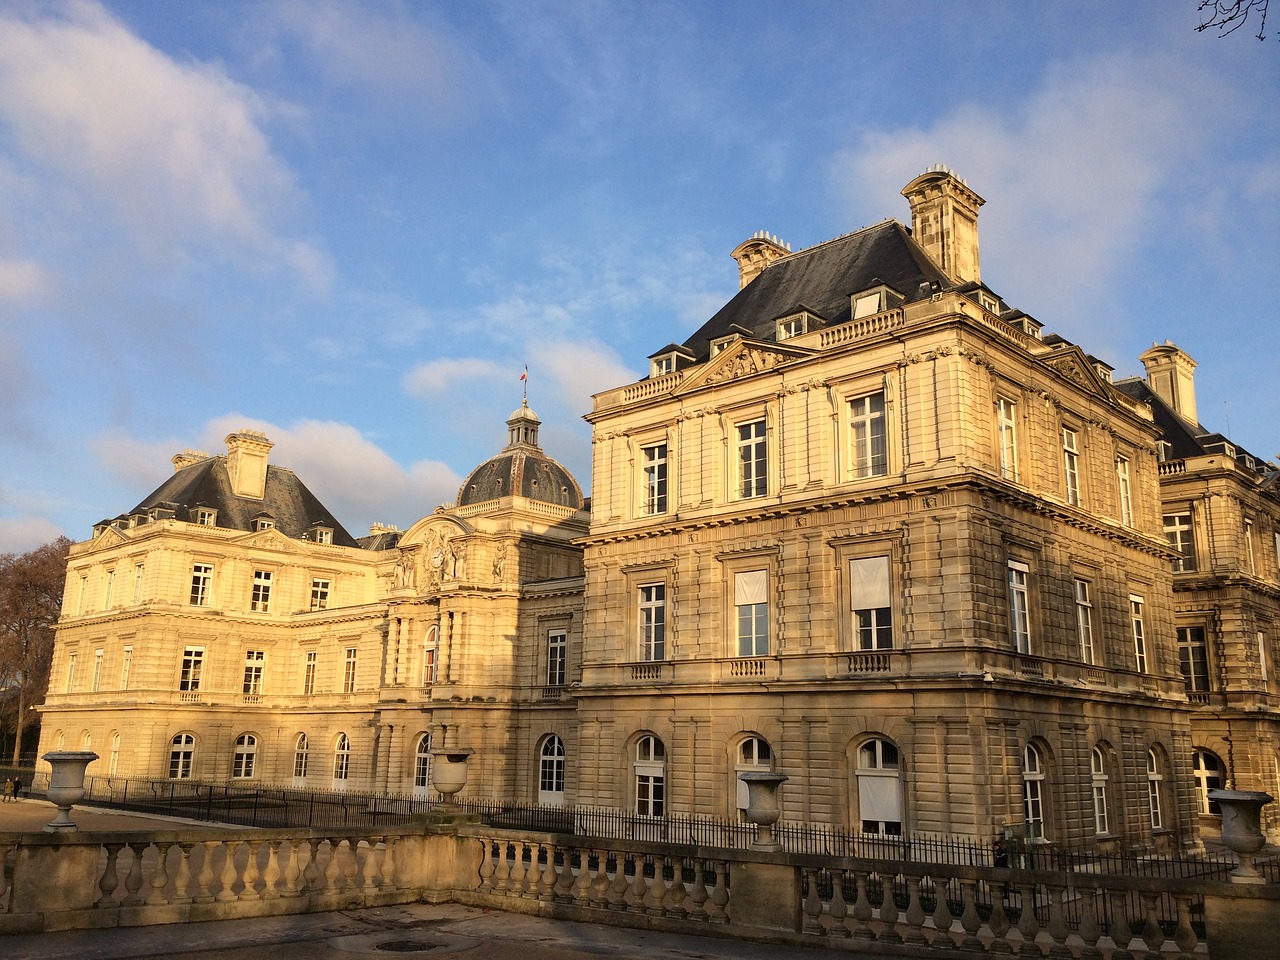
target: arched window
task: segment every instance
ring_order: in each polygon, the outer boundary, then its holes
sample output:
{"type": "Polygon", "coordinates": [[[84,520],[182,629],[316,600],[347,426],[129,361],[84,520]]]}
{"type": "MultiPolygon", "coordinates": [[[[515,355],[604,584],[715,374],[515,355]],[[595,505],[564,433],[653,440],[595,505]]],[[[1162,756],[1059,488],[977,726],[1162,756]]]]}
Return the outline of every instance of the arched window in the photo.
{"type": "Polygon", "coordinates": [[[634,766],[635,778],[635,813],[642,816],[663,817],[665,809],[665,747],[660,739],[651,735],[644,735],[637,741],[634,766]]]}
{"type": "Polygon", "coordinates": [[[233,757],[232,775],[233,779],[248,779],[253,778],[257,746],[256,736],[246,733],[240,735],[235,742],[233,757]]]}
{"type": "Polygon", "coordinates": [[[1147,754],[1147,780],[1150,820],[1150,824],[1153,831],[1162,829],[1163,821],[1161,798],[1161,783],[1163,779],[1159,759],[1155,750],[1149,750],[1147,754]]]}
{"type": "Polygon", "coordinates": [[[169,779],[190,779],[192,774],[195,740],[193,735],[186,733],[180,733],[172,738],[169,768],[169,779]]]}
{"type": "Polygon", "coordinates": [[[423,733],[417,741],[415,752],[413,792],[415,796],[427,797],[430,788],[431,736],[427,733],[423,733]]]}
{"type": "Polygon", "coordinates": [[[63,751],[65,748],[65,736],[62,730],[56,732],[54,739],[56,751],[63,751]]]}
{"type": "Polygon", "coordinates": [[[1221,815],[1218,803],[1209,799],[1209,790],[1221,789],[1224,779],[1223,766],[1219,758],[1208,750],[1196,750],[1193,755],[1193,768],[1199,813],[1203,815],[1221,815]]]}
{"type": "Polygon", "coordinates": [[[1101,836],[1108,833],[1107,789],[1108,777],[1105,751],[1097,745],[1092,751],[1091,764],[1092,795],[1095,824],[1095,833],[1101,836]]]}
{"type": "Polygon", "coordinates": [[[92,747],[92,738],[88,730],[82,732],[82,742],[81,749],[85,751],[90,751],[92,747]]]}
{"type": "Polygon", "coordinates": [[[345,789],[349,777],[350,761],[350,742],[348,737],[344,732],[338,734],[335,741],[333,763],[333,789],[345,789]]]}
{"type": "Polygon", "coordinates": [[[308,770],[309,754],[309,741],[306,732],[301,732],[296,736],[293,769],[293,780],[299,785],[305,782],[308,770]]]}
{"type": "Polygon", "coordinates": [[[108,774],[110,776],[114,776],[118,775],[118,767],[121,742],[121,735],[117,732],[113,732],[110,739],[110,748],[108,774]]]}
{"type": "Polygon", "coordinates": [[[1024,817],[1028,830],[1029,838],[1042,838],[1044,834],[1044,784],[1046,777],[1044,760],[1039,747],[1029,743],[1024,750],[1023,767],[1023,785],[1024,817]]]}
{"type": "Polygon", "coordinates": [[[902,834],[902,811],[899,750],[894,743],[883,739],[870,739],[858,748],[856,774],[858,790],[858,820],[862,832],[897,836],[902,834]]]}
{"type": "Polygon", "coordinates": [[[563,742],[558,735],[549,735],[542,742],[539,761],[539,782],[538,803],[545,805],[558,807],[564,805],[565,793],[565,772],[566,754],[563,742]]]}
{"type": "Polygon", "coordinates": [[[734,768],[736,804],[740,819],[745,819],[745,811],[748,805],[748,789],[746,783],[738,778],[738,774],[749,772],[769,772],[772,764],[772,751],[770,745],[762,737],[750,736],[741,741],[737,749],[734,768]]]}

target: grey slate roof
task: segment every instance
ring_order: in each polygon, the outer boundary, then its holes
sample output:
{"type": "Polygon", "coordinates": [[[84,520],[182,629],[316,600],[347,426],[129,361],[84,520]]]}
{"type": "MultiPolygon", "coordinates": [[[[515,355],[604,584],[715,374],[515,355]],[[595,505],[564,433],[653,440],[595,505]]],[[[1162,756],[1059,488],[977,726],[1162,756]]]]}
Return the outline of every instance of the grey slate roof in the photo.
{"type": "Polygon", "coordinates": [[[216,509],[216,527],[251,532],[255,517],[267,515],[273,519],[276,528],[287,537],[300,539],[317,524],[331,528],[333,545],[357,547],[356,541],[290,469],[268,464],[263,500],[238,497],[233,494],[225,456],[217,456],[180,468],[132,510],[130,514],[144,514],[155,507],[173,510],[175,519],[194,522],[196,508],[216,509]]]}
{"type": "Polygon", "coordinates": [[[777,320],[804,309],[823,318],[831,326],[851,320],[850,296],[883,284],[903,295],[907,302],[918,300],[921,283],[936,284],[936,290],[952,286],[948,278],[936,267],[902,224],[891,220],[786,256],[767,267],[684,343],[701,360],[708,359],[710,341],[728,335],[733,324],[750,331],[757,339],[774,340],[777,320]]]}
{"type": "Polygon", "coordinates": [[[537,447],[526,447],[506,450],[477,467],[464,482],[459,492],[457,503],[462,506],[494,500],[513,495],[521,496],[528,499],[582,509],[583,497],[579,486],[571,474],[558,462],[542,453],[537,447]]]}

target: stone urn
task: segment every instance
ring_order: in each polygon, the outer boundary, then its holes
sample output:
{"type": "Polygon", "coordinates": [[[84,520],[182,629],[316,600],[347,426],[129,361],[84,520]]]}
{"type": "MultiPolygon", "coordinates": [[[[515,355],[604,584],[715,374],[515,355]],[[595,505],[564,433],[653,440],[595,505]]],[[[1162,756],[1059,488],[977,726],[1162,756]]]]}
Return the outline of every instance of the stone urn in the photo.
{"type": "Polygon", "coordinates": [[[1208,791],[1208,798],[1219,805],[1222,815],[1222,840],[1225,846],[1239,857],[1239,867],[1228,876],[1232,883],[1249,884],[1262,884],[1267,882],[1254,864],[1252,856],[1265,845],[1265,837],[1261,829],[1260,820],[1261,808],[1275,799],[1265,792],[1216,789],[1208,791]]]}
{"type": "Polygon", "coordinates": [[[465,787],[467,780],[467,761],[475,751],[469,748],[440,748],[430,750],[432,758],[430,773],[431,784],[442,797],[446,805],[454,805],[454,796],[465,787]]]}
{"type": "Polygon", "coordinates": [[[754,771],[741,773],[737,776],[747,785],[748,794],[747,819],[757,827],[755,841],[752,845],[753,849],[769,851],[781,851],[781,845],[773,836],[773,826],[781,816],[780,795],[780,785],[790,778],[777,772],[754,771]]]}
{"type": "Polygon", "coordinates": [[[46,794],[47,799],[58,807],[58,815],[44,827],[44,832],[70,832],[79,829],[69,815],[71,808],[85,796],[84,778],[87,765],[100,757],[92,751],[56,751],[45,754],[42,758],[51,765],[50,781],[46,794]]]}

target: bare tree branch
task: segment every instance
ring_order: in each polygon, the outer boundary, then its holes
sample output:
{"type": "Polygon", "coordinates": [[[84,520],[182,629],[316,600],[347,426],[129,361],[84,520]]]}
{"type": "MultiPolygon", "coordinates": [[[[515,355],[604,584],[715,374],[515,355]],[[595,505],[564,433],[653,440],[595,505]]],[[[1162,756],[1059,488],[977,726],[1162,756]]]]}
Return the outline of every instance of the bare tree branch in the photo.
{"type": "Polygon", "coordinates": [[[1250,15],[1255,15],[1258,22],[1258,31],[1255,36],[1259,40],[1266,40],[1266,20],[1270,0],[1201,0],[1198,9],[1201,19],[1200,25],[1196,29],[1201,32],[1210,29],[1216,29],[1220,38],[1224,37],[1234,32],[1248,22],[1250,15]]]}

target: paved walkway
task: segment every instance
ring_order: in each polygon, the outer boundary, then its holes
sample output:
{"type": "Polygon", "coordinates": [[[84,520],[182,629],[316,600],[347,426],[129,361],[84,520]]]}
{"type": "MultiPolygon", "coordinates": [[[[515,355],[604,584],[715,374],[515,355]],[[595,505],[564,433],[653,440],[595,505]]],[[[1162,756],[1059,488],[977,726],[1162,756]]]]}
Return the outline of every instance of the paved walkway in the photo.
{"type": "MultiPolygon", "coordinates": [[[[583,960],[600,957],[640,960],[826,960],[838,955],[826,949],[788,947],[719,938],[672,934],[524,916],[452,904],[413,904],[327,913],[99,930],[0,935],[0,956],[5,960],[122,960],[126,958],[224,960],[352,960],[357,956],[456,957],[477,960],[583,960]]],[[[186,820],[118,812],[101,808],[75,807],[71,815],[83,832],[147,831],[194,824],[186,820]]],[[[0,805],[0,833],[38,831],[56,815],[56,808],[45,800],[28,799],[0,805]]],[[[878,960],[870,954],[845,954],[869,960],[878,960]]]]}

